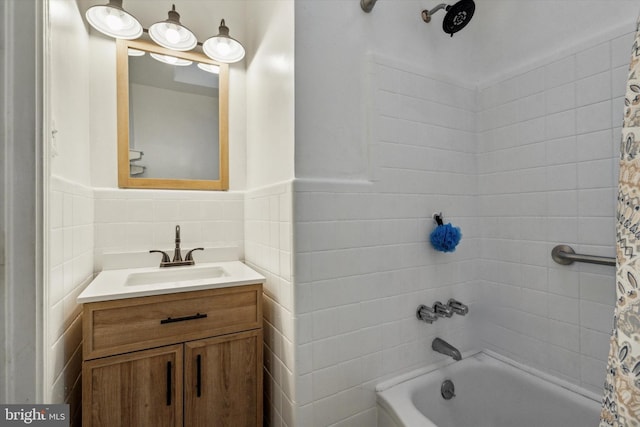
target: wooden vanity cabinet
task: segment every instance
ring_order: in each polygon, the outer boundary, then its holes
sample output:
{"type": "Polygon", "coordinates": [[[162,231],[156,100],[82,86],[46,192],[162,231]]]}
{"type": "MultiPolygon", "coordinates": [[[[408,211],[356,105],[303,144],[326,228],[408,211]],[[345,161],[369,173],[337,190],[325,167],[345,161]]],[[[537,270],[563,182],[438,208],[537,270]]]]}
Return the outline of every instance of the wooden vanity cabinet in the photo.
{"type": "Polygon", "coordinates": [[[133,427],[262,426],[262,284],[90,303],[83,306],[83,427],[133,427]]]}

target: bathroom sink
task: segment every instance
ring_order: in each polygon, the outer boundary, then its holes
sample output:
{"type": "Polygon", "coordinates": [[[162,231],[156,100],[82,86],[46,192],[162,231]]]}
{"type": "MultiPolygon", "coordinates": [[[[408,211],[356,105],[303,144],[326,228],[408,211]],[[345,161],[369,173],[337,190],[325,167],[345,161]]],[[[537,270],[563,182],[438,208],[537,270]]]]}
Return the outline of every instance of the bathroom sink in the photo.
{"type": "Polygon", "coordinates": [[[221,266],[211,266],[202,268],[180,267],[173,269],[161,269],[157,271],[138,272],[131,273],[127,276],[124,286],[133,286],[148,285],[164,283],[172,283],[179,285],[182,283],[186,284],[193,280],[210,279],[230,276],[221,266]]]}
{"type": "Polygon", "coordinates": [[[96,302],[136,297],[141,297],[182,292],[256,284],[265,282],[265,277],[255,271],[240,261],[227,261],[223,262],[204,263],[191,266],[169,267],[164,268],[154,267],[131,268],[104,270],[93,280],[77,298],[78,303],[96,302]]]}

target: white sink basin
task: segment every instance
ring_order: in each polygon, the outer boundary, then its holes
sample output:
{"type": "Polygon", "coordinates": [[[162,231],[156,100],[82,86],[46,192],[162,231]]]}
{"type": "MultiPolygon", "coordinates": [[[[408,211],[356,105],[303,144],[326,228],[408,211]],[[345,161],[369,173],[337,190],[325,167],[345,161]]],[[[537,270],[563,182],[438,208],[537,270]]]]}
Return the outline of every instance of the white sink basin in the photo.
{"type": "Polygon", "coordinates": [[[125,282],[124,286],[134,286],[158,284],[164,283],[187,284],[194,280],[209,279],[213,279],[223,277],[228,277],[229,275],[221,266],[212,266],[203,268],[175,267],[163,268],[158,271],[135,272],[128,275],[125,282]]]}
{"type": "Polygon", "coordinates": [[[93,280],[77,298],[77,303],[85,303],[173,293],[264,283],[266,278],[239,261],[206,263],[191,266],[169,267],[162,268],[156,267],[104,270],[93,280]]]}

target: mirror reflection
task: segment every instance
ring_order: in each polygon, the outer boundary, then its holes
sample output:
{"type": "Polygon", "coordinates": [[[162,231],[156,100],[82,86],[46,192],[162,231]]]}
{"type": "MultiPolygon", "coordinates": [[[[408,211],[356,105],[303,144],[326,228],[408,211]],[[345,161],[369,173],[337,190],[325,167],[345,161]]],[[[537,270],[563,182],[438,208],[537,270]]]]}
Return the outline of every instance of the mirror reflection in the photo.
{"type": "Polygon", "coordinates": [[[146,41],[123,42],[117,57],[126,65],[119,73],[119,108],[128,112],[119,111],[119,138],[127,141],[119,141],[119,161],[119,181],[121,187],[154,188],[228,189],[227,152],[226,141],[228,133],[226,119],[226,65],[214,63],[203,55],[194,52],[178,53],[154,46],[145,46],[146,41]]]}

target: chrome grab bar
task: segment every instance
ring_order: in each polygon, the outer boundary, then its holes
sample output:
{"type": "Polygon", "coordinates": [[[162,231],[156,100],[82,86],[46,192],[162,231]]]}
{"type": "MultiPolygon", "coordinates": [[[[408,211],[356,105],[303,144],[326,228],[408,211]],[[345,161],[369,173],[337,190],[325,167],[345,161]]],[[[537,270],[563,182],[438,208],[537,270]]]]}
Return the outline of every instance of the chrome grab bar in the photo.
{"type": "Polygon", "coordinates": [[[568,265],[574,262],[582,262],[603,265],[616,266],[616,259],[613,257],[593,256],[593,255],[576,254],[572,247],[565,245],[556,245],[550,254],[555,262],[564,265],[568,265]]]}

